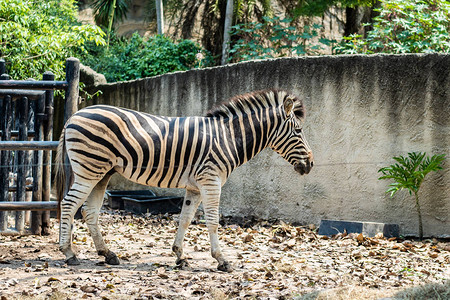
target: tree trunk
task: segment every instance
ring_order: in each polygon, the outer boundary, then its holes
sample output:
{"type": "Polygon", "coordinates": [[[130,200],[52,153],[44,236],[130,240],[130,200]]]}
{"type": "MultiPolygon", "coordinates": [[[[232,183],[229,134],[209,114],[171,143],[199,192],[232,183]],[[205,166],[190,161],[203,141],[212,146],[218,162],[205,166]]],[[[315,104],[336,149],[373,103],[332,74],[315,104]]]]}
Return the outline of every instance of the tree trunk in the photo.
{"type": "Polygon", "coordinates": [[[373,8],[369,7],[361,7],[355,6],[354,8],[350,7],[346,7],[346,19],[344,29],[344,35],[349,36],[353,34],[360,34],[365,36],[367,30],[368,32],[372,28],[366,28],[362,25],[366,23],[371,23],[372,19],[375,15],[374,14],[373,8]]]}
{"type": "Polygon", "coordinates": [[[232,24],[233,16],[233,0],[228,0],[227,2],[225,18],[224,29],[224,36],[222,50],[222,57],[221,64],[223,65],[227,64],[228,59],[228,55],[230,44],[230,32],[232,24]]]}
{"type": "Polygon", "coordinates": [[[184,39],[191,39],[193,30],[196,25],[196,19],[198,15],[199,9],[203,1],[199,0],[190,0],[185,4],[182,10],[180,15],[182,20],[181,24],[176,25],[177,31],[181,26],[181,37],[184,39]]]}
{"type": "Polygon", "coordinates": [[[113,2],[110,8],[109,14],[108,17],[108,23],[107,40],[107,46],[106,44],[107,50],[109,47],[110,37],[110,33],[111,33],[114,16],[116,5],[116,0],[113,0],[113,2]]]}
{"type": "Polygon", "coordinates": [[[222,52],[223,39],[224,25],[227,1],[223,0],[208,0],[204,1],[205,5],[201,19],[201,26],[204,31],[202,38],[202,44],[214,57],[218,57],[216,63],[220,64],[221,60],[220,60],[222,52]]]}
{"type": "Polygon", "coordinates": [[[423,238],[423,226],[421,212],[419,201],[418,194],[418,192],[414,192],[415,196],[416,203],[416,207],[418,215],[419,221],[419,237],[421,241],[423,238]]]}
{"type": "Polygon", "coordinates": [[[163,35],[164,33],[164,20],[163,5],[162,0],[155,0],[156,2],[157,23],[157,32],[159,35],[163,35]]]}
{"type": "Polygon", "coordinates": [[[358,18],[358,8],[357,6],[353,8],[351,7],[346,7],[346,20],[345,24],[344,33],[345,36],[349,36],[352,34],[358,33],[359,29],[358,18]]]}

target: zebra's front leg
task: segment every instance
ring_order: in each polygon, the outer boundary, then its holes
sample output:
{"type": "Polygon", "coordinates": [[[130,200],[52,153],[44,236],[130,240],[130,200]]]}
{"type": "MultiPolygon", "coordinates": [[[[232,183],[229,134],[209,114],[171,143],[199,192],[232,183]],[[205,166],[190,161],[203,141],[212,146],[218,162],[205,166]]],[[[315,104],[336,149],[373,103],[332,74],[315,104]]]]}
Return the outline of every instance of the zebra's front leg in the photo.
{"type": "Polygon", "coordinates": [[[183,204],[176,236],[172,248],[173,252],[175,253],[177,257],[176,264],[181,268],[187,268],[189,264],[188,263],[186,258],[183,253],[183,243],[186,231],[191,222],[200,203],[201,199],[199,192],[194,191],[190,190],[186,190],[185,198],[183,204]]]}
{"type": "Polygon", "coordinates": [[[74,182],[62,201],[61,204],[60,230],[59,237],[59,247],[60,249],[66,257],[66,263],[69,265],[79,265],[80,263],[74,252],[72,248],[72,232],[73,222],[74,216],[76,212],[85,201],[87,197],[90,193],[92,189],[92,186],[86,183],[78,183],[75,178],[74,182]]]}
{"type": "Polygon", "coordinates": [[[202,190],[203,206],[205,214],[206,223],[208,230],[210,238],[211,248],[211,253],[212,257],[218,261],[218,270],[226,272],[232,272],[233,270],[232,266],[224,256],[221,250],[219,243],[218,235],[219,217],[219,208],[221,188],[220,184],[209,184],[202,190]]]}
{"type": "Polygon", "coordinates": [[[115,253],[109,250],[105,243],[100,230],[98,223],[99,213],[103,203],[103,199],[107,184],[108,184],[110,177],[111,176],[107,175],[95,186],[88,198],[85,204],[82,208],[82,213],[96,248],[98,254],[105,257],[105,262],[111,265],[119,265],[120,261],[115,253]]]}

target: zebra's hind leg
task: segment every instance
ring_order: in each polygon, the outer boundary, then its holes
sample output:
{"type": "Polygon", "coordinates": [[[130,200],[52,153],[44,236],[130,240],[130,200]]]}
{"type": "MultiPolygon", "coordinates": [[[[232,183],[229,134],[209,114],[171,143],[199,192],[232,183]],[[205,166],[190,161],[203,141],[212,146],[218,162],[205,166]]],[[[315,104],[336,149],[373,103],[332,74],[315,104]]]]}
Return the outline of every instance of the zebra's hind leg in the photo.
{"type": "Polygon", "coordinates": [[[224,256],[220,248],[218,236],[219,216],[218,212],[220,200],[221,186],[218,184],[207,184],[202,190],[203,205],[205,214],[206,224],[209,233],[211,246],[211,253],[212,257],[218,261],[218,270],[226,272],[232,272],[233,270],[231,265],[224,256]]]}
{"type": "Polygon", "coordinates": [[[201,201],[200,195],[197,191],[186,190],[185,198],[183,204],[176,236],[172,248],[173,252],[175,253],[177,257],[176,264],[181,268],[188,268],[188,263],[183,253],[183,242],[185,235],[187,229],[190,224],[201,201]]]}
{"type": "Polygon", "coordinates": [[[120,262],[116,254],[108,249],[105,243],[98,225],[98,221],[99,213],[103,203],[104,195],[105,191],[111,175],[107,174],[93,189],[90,194],[82,208],[82,213],[96,248],[98,254],[105,257],[105,262],[111,265],[119,265],[120,262]]]}
{"type": "Polygon", "coordinates": [[[76,212],[85,201],[94,186],[97,182],[88,182],[81,180],[75,175],[74,182],[65,196],[61,203],[60,233],[59,234],[59,247],[60,249],[66,257],[66,263],[69,265],[76,265],[81,264],[72,249],[72,229],[74,216],[76,212]]]}

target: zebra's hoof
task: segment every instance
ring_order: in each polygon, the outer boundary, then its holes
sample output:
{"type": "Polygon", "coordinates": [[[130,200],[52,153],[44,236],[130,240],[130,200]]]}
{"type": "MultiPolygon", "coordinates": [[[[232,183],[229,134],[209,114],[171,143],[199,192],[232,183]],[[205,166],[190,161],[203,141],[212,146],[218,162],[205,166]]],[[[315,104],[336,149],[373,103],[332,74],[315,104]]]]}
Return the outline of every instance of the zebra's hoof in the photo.
{"type": "Polygon", "coordinates": [[[228,272],[229,273],[233,271],[233,269],[230,263],[226,261],[222,262],[224,263],[218,265],[218,270],[225,272],[228,272]]]}
{"type": "Polygon", "coordinates": [[[189,270],[190,268],[188,261],[185,259],[177,259],[176,262],[176,266],[178,269],[185,270],[189,270]]]}
{"type": "Polygon", "coordinates": [[[110,265],[120,265],[120,261],[116,254],[110,251],[106,257],[105,255],[105,262],[110,265]]]}
{"type": "Polygon", "coordinates": [[[68,265],[80,265],[80,263],[79,259],[75,256],[71,257],[65,260],[65,261],[67,264],[68,265]]]}

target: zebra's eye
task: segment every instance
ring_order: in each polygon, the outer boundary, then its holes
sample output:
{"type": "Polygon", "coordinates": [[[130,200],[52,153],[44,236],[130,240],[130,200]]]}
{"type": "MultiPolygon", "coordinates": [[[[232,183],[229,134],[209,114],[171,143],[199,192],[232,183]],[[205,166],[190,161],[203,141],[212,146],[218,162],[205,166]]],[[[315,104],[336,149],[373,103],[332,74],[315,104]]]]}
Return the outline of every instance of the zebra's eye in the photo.
{"type": "Polygon", "coordinates": [[[295,134],[301,134],[302,132],[302,128],[294,128],[293,131],[295,134]]]}

